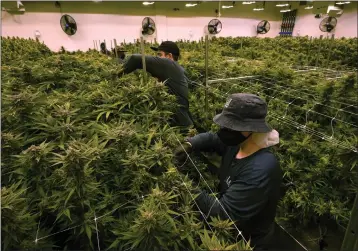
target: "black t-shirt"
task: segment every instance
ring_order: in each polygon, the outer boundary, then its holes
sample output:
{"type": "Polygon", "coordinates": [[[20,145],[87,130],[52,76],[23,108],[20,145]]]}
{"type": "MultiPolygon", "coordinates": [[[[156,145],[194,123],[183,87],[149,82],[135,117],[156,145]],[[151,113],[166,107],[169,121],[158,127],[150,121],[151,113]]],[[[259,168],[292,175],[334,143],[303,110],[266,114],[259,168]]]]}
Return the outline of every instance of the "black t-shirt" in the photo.
{"type": "MultiPolygon", "coordinates": [[[[191,126],[193,123],[189,115],[188,87],[188,83],[187,78],[185,75],[185,70],[175,61],[165,58],[156,57],[152,56],[145,56],[146,64],[146,70],[154,77],[163,82],[169,87],[170,93],[176,96],[180,107],[175,114],[174,119],[176,126],[191,126]]],[[[124,73],[127,74],[133,72],[134,70],[143,68],[142,63],[142,55],[138,54],[134,54],[129,57],[126,61],[124,65],[124,73]]]]}

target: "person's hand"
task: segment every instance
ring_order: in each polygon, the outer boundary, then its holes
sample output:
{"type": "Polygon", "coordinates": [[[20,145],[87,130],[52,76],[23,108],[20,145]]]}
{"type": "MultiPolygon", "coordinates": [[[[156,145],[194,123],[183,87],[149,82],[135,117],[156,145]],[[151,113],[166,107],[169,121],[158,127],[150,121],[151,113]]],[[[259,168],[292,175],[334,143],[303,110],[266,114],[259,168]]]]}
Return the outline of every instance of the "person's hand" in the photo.
{"type": "Polygon", "coordinates": [[[178,165],[183,165],[185,161],[186,161],[188,157],[187,154],[191,153],[192,151],[192,146],[189,142],[185,142],[181,144],[175,149],[174,154],[176,160],[178,165]]]}
{"type": "Polygon", "coordinates": [[[124,70],[125,69],[121,69],[117,74],[117,75],[119,78],[123,76],[124,70]]]}

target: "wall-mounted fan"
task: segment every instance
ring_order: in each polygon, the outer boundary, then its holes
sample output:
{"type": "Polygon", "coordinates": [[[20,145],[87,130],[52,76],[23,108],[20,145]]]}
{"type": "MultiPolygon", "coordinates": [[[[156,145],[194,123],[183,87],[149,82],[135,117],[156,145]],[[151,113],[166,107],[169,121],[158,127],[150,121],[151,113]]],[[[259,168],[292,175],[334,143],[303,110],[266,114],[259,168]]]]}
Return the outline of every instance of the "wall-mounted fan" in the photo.
{"type": "Polygon", "coordinates": [[[330,32],[334,29],[337,24],[337,19],[334,17],[327,17],[323,19],[320,24],[319,27],[322,32],[330,32]]]}
{"type": "Polygon", "coordinates": [[[270,23],[266,20],[262,20],[257,26],[257,33],[260,34],[266,34],[270,29],[270,23]]]}
{"type": "Polygon", "coordinates": [[[216,19],[213,19],[209,22],[208,27],[208,32],[211,34],[216,34],[220,33],[220,32],[222,29],[222,24],[220,20],[216,19]]]}
{"type": "Polygon", "coordinates": [[[77,29],[77,25],[74,19],[69,15],[66,14],[62,16],[60,22],[62,29],[67,35],[74,35],[76,33],[77,29]]]}
{"type": "Polygon", "coordinates": [[[142,22],[142,35],[153,35],[156,29],[155,24],[155,22],[149,17],[145,17],[142,22]]]}

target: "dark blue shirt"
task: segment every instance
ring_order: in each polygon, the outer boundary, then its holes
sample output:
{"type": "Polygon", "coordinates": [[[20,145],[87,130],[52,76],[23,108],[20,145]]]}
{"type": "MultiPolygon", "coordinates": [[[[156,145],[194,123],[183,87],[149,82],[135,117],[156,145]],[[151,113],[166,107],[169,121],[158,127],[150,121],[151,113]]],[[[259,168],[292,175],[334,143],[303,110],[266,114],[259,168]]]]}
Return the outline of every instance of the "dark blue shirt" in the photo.
{"type": "Polygon", "coordinates": [[[239,146],[230,147],[223,144],[216,134],[212,133],[202,133],[188,140],[192,145],[194,151],[200,151],[215,152],[222,156],[222,162],[218,174],[220,181],[220,194],[218,202],[206,192],[202,191],[196,201],[202,212],[207,216],[218,216],[223,219],[231,218],[247,238],[252,238],[254,246],[270,232],[273,226],[277,206],[280,196],[280,190],[282,178],[282,171],[276,158],[267,148],[262,149],[249,156],[242,159],[235,159],[239,150],[239,146]]]}
{"type": "MultiPolygon", "coordinates": [[[[173,118],[174,121],[173,125],[187,127],[193,124],[189,114],[188,87],[188,78],[186,77],[184,69],[175,61],[165,58],[156,57],[152,56],[145,56],[146,69],[151,75],[167,85],[169,89],[169,92],[177,97],[177,101],[180,106],[176,112],[173,118]]],[[[133,72],[134,70],[143,68],[142,61],[142,55],[138,54],[134,54],[129,57],[124,64],[124,73],[127,74],[133,72]]]]}

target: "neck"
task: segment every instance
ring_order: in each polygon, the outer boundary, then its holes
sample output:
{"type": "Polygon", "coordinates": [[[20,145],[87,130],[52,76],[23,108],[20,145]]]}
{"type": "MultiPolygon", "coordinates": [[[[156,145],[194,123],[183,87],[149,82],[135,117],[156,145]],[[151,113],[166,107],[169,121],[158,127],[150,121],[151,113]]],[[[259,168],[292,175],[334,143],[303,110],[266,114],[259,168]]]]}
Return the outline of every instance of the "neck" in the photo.
{"type": "Polygon", "coordinates": [[[250,137],[240,145],[240,148],[238,154],[237,152],[236,158],[241,159],[249,156],[261,149],[256,143],[252,141],[251,137],[250,137]]]}

